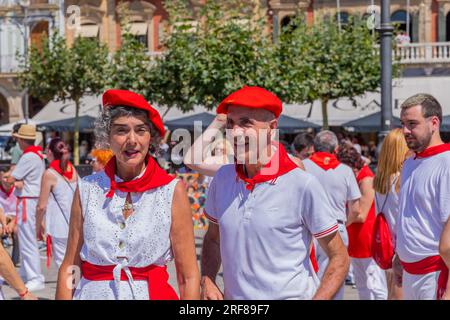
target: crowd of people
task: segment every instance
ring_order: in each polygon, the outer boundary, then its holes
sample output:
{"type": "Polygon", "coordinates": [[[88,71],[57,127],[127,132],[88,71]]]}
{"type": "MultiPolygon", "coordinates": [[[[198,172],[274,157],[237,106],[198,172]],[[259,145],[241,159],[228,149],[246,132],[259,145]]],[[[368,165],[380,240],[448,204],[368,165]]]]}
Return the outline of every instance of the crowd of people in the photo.
{"type": "Polygon", "coordinates": [[[246,86],[226,97],[219,105],[215,119],[182,156],[183,172],[196,172],[205,194],[200,204],[209,223],[204,237],[199,270],[194,241],[190,176],[183,181],[171,172],[170,158],[165,155],[172,147],[160,115],[142,96],[127,90],[107,90],[102,97],[103,109],[95,125],[96,149],[89,154],[94,173],[81,179],[70,159],[68,146],[61,138],[53,137],[45,149],[46,167],[42,148],[35,146],[36,130],[33,125],[22,124],[14,135],[22,152],[16,163],[1,172],[0,197],[1,232],[12,237],[14,246],[12,259],[0,245],[0,274],[22,299],[36,299],[32,292],[44,289],[45,281],[41,268],[38,241],[46,241],[47,265],[53,260],[59,270],[55,299],[148,299],[155,300],[200,299],[214,300],[225,299],[343,299],[346,278],[353,280],[361,300],[412,299],[450,299],[450,210],[450,145],[442,141],[439,128],[442,120],[442,108],[433,96],[417,93],[401,105],[402,128],[394,129],[386,136],[380,149],[372,142],[366,145],[360,140],[327,130],[297,135],[291,145],[275,139],[282,103],[275,95],[262,88],[246,86]],[[167,264],[174,260],[178,290],[168,284],[167,264]],[[223,270],[224,289],[217,287],[216,278],[221,265],[223,270]],[[19,274],[14,269],[18,254],[21,258],[19,274]],[[82,277],[73,279],[76,269],[82,277]]]}

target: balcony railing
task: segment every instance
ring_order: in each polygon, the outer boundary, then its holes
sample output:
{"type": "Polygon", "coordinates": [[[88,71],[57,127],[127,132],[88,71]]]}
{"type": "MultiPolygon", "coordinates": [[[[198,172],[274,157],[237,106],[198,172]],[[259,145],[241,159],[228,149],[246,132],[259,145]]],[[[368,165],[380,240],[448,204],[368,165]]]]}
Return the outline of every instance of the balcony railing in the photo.
{"type": "Polygon", "coordinates": [[[401,62],[399,63],[407,65],[410,64],[450,64],[450,42],[437,42],[433,43],[412,43],[403,45],[399,45],[394,51],[394,56],[401,62]]]}

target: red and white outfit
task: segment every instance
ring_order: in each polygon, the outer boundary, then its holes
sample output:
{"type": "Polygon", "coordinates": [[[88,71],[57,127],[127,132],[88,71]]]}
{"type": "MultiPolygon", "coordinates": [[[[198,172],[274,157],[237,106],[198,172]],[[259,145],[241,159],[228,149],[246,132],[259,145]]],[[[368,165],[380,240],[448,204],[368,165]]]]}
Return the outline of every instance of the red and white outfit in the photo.
{"type": "Polygon", "coordinates": [[[45,165],[43,159],[42,148],[35,146],[31,146],[24,150],[24,152],[12,173],[14,179],[23,181],[24,185],[23,189],[15,188],[14,193],[17,198],[17,204],[16,217],[18,224],[19,250],[22,260],[20,272],[25,281],[30,281],[43,283],[45,279],[41,269],[40,257],[36,235],[36,208],[40,191],[42,176],[45,170],[45,165]]]}
{"type": "Polygon", "coordinates": [[[9,191],[6,191],[0,183],[0,206],[3,210],[5,216],[14,217],[16,216],[16,212],[17,198],[14,193],[14,187],[11,187],[9,191]]]}
{"type": "MultiPolygon", "coordinates": [[[[351,258],[355,280],[355,284],[358,292],[360,300],[387,300],[388,291],[387,290],[387,283],[385,273],[376,263],[373,259],[371,249],[373,233],[376,215],[375,214],[375,205],[374,201],[369,211],[365,223],[353,223],[347,228],[349,239],[348,251],[351,258]]],[[[356,178],[358,184],[364,179],[368,177],[374,177],[373,173],[366,164],[360,171],[356,178]]]]}
{"type": "MultiPolygon", "coordinates": [[[[344,244],[348,247],[348,237],[345,225],[347,220],[346,205],[347,201],[356,200],[361,197],[360,190],[354,174],[351,168],[344,164],[340,163],[334,154],[323,152],[316,152],[308,159],[302,160],[307,172],[312,174],[317,178],[324,188],[328,197],[335,218],[339,225],[339,231],[344,244]]],[[[328,257],[319,244],[315,240],[315,249],[318,265],[318,275],[321,280],[329,261],[328,257]]],[[[344,283],[333,299],[339,300],[343,299],[344,293],[344,283]]]]}
{"type": "Polygon", "coordinates": [[[273,167],[279,159],[279,168],[270,175],[258,174],[251,179],[245,177],[242,165],[231,164],[222,166],[216,174],[209,187],[205,210],[207,217],[214,223],[218,223],[220,231],[220,247],[224,278],[224,294],[226,299],[311,299],[318,288],[319,281],[309,258],[309,250],[313,236],[320,238],[337,232],[338,226],[327,198],[323,196],[325,190],[314,176],[298,168],[289,158],[283,146],[279,144],[276,152],[269,163],[262,170],[273,167]]]}
{"type": "Polygon", "coordinates": [[[66,249],[69,230],[69,224],[71,211],[71,207],[75,190],[77,186],[77,181],[71,182],[74,171],[71,163],[68,167],[72,169],[63,173],[59,167],[58,160],[51,162],[49,170],[48,171],[55,176],[57,183],[53,186],[49,196],[48,203],[45,215],[46,215],[47,248],[47,266],[49,266],[51,256],[59,268],[64,258],[66,249]]]}
{"type": "Polygon", "coordinates": [[[404,267],[403,282],[404,298],[414,300],[439,299],[445,290],[447,284],[448,270],[439,254],[439,243],[442,230],[450,215],[450,144],[442,144],[438,146],[431,147],[413,157],[406,160],[403,166],[401,177],[400,204],[400,213],[397,225],[397,236],[396,251],[404,267]]]}

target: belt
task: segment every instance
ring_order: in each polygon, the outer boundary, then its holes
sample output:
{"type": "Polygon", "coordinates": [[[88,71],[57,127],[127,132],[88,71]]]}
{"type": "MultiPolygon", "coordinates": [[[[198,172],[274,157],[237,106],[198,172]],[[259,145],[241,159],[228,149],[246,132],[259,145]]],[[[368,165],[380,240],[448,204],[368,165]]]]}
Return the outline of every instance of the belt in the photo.
{"type": "Polygon", "coordinates": [[[30,197],[24,196],[26,197],[15,197],[17,198],[16,203],[16,216],[15,220],[17,224],[18,218],[18,211],[19,213],[18,207],[21,201],[22,203],[22,221],[24,224],[27,220],[26,201],[26,199],[37,199],[40,197],[30,197]]]}
{"type": "Polygon", "coordinates": [[[411,274],[416,275],[422,275],[434,272],[440,271],[440,274],[438,278],[437,288],[437,292],[436,294],[437,300],[440,300],[446,289],[449,272],[449,270],[446,265],[442,258],[438,255],[434,256],[431,256],[416,262],[410,263],[400,261],[405,271],[411,274]]]}

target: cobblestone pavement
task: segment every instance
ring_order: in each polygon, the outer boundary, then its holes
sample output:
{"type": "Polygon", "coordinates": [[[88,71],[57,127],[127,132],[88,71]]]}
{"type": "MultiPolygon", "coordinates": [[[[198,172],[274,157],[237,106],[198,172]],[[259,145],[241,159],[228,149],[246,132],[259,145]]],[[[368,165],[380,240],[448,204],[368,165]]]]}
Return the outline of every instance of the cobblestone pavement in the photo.
{"type": "MultiPolygon", "coordinates": [[[[53,300],[55,295],[57,276],[57,271],[53,260],[49,269],[47,269],[45,265],[46,261],[45,250],[41,254],[42,271],[43,269],[46,280],[46,286],[44,290],[33,292],[39,299],[46,300],[53,300]]],[[[195,238],[197,255],[198,261],[200,258],[202,241],[204,232],[203,230],[195,230],[195,238]]],[[[169,279],[169,283],[177,290],[175,267],[173,261],[168,265],[169,279]]],[[[350,286],[345,286],[344,300],[358,300],[358,296],[357,291],[350,286]]],[[[18,299],[17,295],[14,290],[7,286],[3,286],[2,289],[6,299],[18,299]]],[[[217,283],[220,288],[223,289],[223,279],[221,270],[217,279],[217,283]]]]}

